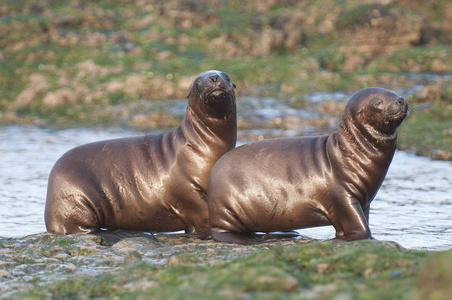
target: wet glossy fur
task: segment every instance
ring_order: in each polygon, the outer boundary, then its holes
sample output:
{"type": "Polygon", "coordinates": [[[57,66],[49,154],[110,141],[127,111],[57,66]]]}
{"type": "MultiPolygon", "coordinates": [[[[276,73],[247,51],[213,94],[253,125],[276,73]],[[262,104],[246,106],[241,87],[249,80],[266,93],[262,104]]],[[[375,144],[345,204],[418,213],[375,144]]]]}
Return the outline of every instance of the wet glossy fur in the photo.
{"type": "Polygon", "coordinates": [[[64,154],[56,163],[50,173],[45,211],[45,220],[48,231],[67,234],[76,233],[86,233],[103,234],[102,228],[111,232],[121,230],[159,232],[183,230],[191,234],[207,235],[209,231],[208,210],[206,196],[208,175],[215,162],[225,153],[236,146],[236,101],[235,86],[227,73],[216,71],[208,71],[198,75],[191,85],[188,95],[188,106],[185,117],[180,127],[171,132],[158,135],[149,135],[96,142],[77,147],[64,154]]]}
{"type": "Polygon", "coordinates": [[[394,92],[378,88],[368,88],[359,91],[351,97],[341,117],[341,121],[336,132],[328,136],[271,139],[252,143],[239,147],[227,153],[216,163],[210,175],[208,188],[209,208],[212,237],[217,241],[245,244],[260,242],[253,233],[259,232],[288,231],[303,228],[333,224],[336,230],[336,239],[353,240],[371,238],[368,222],[369,216],[369,207],[384,179],[396,148],[396,130],[407,115],[408,107],[407,102],[394,92]]]}

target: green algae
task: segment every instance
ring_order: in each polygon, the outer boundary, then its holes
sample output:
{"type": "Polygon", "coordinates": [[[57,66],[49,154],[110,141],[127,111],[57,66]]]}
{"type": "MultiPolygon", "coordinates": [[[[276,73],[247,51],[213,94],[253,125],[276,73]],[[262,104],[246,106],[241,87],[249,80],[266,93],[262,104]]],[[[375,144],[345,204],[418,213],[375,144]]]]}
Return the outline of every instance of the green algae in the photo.
{"type": "Polygon", "coordinates": [[[57,234],[53,235],[45,235],[41,236],[38,240],[38,243],[53,245],[64,246],[69,246],[74,244],[78,242],[77,241],[74,237],[66,235],[60,234],[57,234]]]}

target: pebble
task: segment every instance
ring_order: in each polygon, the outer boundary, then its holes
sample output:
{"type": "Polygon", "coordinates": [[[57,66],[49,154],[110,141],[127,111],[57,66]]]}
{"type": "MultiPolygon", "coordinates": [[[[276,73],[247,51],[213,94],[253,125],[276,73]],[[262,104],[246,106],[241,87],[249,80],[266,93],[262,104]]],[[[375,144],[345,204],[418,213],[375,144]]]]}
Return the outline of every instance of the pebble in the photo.
{"type": "Polygon", "coordinates": [[[56,254],[52,257],[60,260],[65,260],[69,258],[71,256],[66,253],[58,253],[56,254]]]}
{"type": "Polygon", "coordinates": [[[143,291],[157,286],[159,284],[155,281],[149,280],[145,278],[137,282],[132,282],[128,283],[123,286],[123,289],[133,291],[139,290],[143,290],[143,291]]]}
{"type": "Polygon", "coordinates": [[[0,277],[3,278],[12,279],[13,277],[9,272],[4,270],[0,270],[0,277]]]}
{"type": "Polygon", "coordinates": [[[69,270],[67,271],[75,272],[77,270],[77,266],[71,263],[66,263],[68,264],[63,265],[64,269],[69,270]]]}

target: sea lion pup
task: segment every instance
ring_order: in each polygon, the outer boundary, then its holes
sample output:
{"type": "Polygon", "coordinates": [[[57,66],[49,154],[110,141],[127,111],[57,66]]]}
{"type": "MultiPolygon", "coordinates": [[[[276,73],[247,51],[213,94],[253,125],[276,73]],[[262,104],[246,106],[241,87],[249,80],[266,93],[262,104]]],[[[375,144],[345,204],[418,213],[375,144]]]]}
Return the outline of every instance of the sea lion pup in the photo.
{"type": "Polygon", "coordinates": [[[396,148],[396,130],[408,114],[408,105],[404,98],[391,91],[380,88],[367,88],[354,93],[341,116],[341,121],[337,130],[329,136],[284,138],[270,139],[251,143],[232,150],[223,156],[216,164],[210,174],[208,188],[209,212],[212,238],[217,241],[245,244],[250,244],[262,241],[252,233],[263,232],[288,231],[303,228],[327,225],[333,225],[336,230],[336,238],[348,241],[371,238],[371,233],[368,225],[369,217],[369,207],[384,179],[396,148]]]}
{"type": "Polygon", "coordinates": [[[236,100],[235,85],[227,73],[213,70],[199,74],[189,88],[186,115],[180,127],[169,133],[101,141],[80,146],[67,152],[55,163],[49,177],[45,214],[45,222],[48,231],[67,234],[78,233],[88,233],[107,236],[111,234],[123,237],[125,233],[117,234],[121,231],[169,232],[183,230],[189,234],[205,236],[209,235],[209,224],[206,192],[209,173],[216,161],[225,153],[235,147],[236,139],[236,100]]]}

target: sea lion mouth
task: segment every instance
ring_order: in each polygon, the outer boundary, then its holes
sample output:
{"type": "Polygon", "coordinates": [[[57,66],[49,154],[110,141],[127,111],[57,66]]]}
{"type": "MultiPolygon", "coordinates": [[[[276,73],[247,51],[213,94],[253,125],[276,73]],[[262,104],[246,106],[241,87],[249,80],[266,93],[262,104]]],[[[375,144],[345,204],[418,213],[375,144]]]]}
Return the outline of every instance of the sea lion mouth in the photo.
{"type": "Polygon", "coordinates": [[[387,121],[384,123],[390,124],[395,123],[400,124],[409,114],[409,110],[405,109],[407,110],[403,110],[391,115],[387,116],[385,121],[387,121]]]}
{"type": "Polygon", "coordinates": [[[212,97],[216,97],[226,93],[227,92],[223,89],[215,89],[213,90],[209,93],[209,97],[214,96],[212,97]]]}
{"type": "Polygon", "coordinates": [[[399,98],[398,100],[397,98],[397,109],[391,109],[393,110],[388,112],[388,116],[386,117],[386,121],[389,123],[395,122],[400,123],[409,115],[409,108],[408,104],[403,98],[399,98]]]}
{"type": "Polygon", "coordinates": [[[207,98],[211,101],[215,101],[216,102],[225,100],[229,99],[229,95],[227,91],[223,89],[215,89],[209,93],[207,98]]]}

